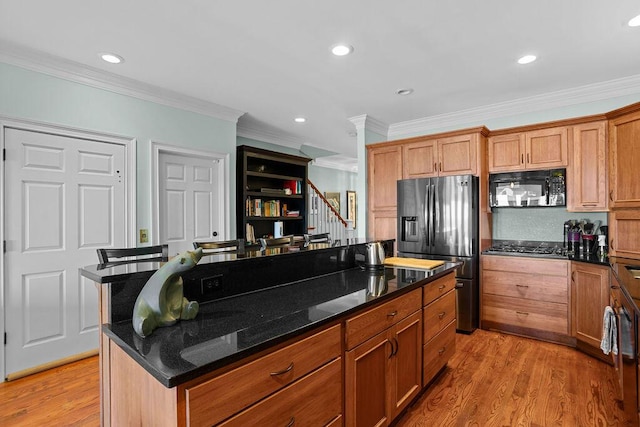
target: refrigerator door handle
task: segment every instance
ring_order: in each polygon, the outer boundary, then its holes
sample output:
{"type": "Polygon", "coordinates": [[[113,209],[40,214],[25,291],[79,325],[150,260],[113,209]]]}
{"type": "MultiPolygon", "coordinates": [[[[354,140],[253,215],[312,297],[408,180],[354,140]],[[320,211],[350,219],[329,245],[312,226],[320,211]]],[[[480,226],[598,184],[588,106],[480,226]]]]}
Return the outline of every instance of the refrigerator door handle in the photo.
{"type": "Polygon", "coordinates": [[[435,233],[436,199],[436,185],[431,183],[431,189],[430,212],[430,221],[431,225],[430,234],[430,246],[435,246],[435,233]]]}
{"type": "Polygon", "coordinates": [[[430,239],[431,221],[430,215],[431,209],[430,189],[430,185],[428,183],[425,187],[425,212],[423,213],[425,218],[426,243],[428,247],[431,245],[430,239]]]}

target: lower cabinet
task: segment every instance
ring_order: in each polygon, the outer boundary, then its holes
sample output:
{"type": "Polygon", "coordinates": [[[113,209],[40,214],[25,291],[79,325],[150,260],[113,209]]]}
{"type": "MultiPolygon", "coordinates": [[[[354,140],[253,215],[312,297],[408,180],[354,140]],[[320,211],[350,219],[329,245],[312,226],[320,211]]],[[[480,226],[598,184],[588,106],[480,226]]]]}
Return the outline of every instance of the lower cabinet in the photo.
{"type": "Polygon", "coordinates": [[[386,426],[416,397],[422,388],[422,335],[421,294],[419,289],[397,299],[400,307],[413,307],[413,313],[403,318],[397,318],[399,311],[388,303],[373,309],[346,321],[346,336],[360,336],[359,331],[362,326],[371,324],[367,321],[383,314],[388,318],[394,319],[391,326],[362,342],[353,341],[354,347],[347,350],[345,354],[345,425],[362,427],[373,426],[386,426]]]}
{"type": "Polygon", "coordinates": [[[576,347],[589,354],[610,362],[610,357],[604,355],[600,348],[602,333],[602,319],[605,307],[609,304],[610,286],[609,272],[610,268],[606,266],[593,265],[581,262],[572,262],[571,283],[573,306],[573,334],[576,338],[576,347]]]}
{"type": "Polygon", "coordinates": [[[569,270],[569,261],[521,257],[483,255],[481,259],[482,271],[482,328],[493,329],[566,344],[573,344],[571,333],[571,308],[568,282],[569,270]]]}
{"type": "Polygon", "coordinates": [[[449,275],[423,286],[423,293],[423,385],[427,386],[453,355],[455,351],[456,315],[455,276],[449,275]]]}
{"type": "Polygon", "coordinates": [[[192,426],[208,426],[215,425],[235,414],[242,412],[222,425],[228,426],[235,425],[250,425],[246,420],[259,414],[272,414],[274,423],[259,423],[254,425],[285,425],[292,419],[296,419],[297,425],[324,425],[341,413],[342,392],[341,351],[341,326],[336,325],[211,379],[187,386],[185,392],[187,425],[192,426]],[[253,404],[275,392],[277,392],[256,405],[253,404]],[[321,419],[323,422],[301,422],[321,419]],[[279,424],[275,420],[284,421],[279,424]]]}
{"type": "Polygon", "coordinates": [[[219,425],[227,427],[236,426],[240,427],[253,426],[326,426],[341,419],[342,395],[341,379],[342,375],[342,362],[339,358],[311,373],[292,385],[263,400],[225,422],[219,425]]]}

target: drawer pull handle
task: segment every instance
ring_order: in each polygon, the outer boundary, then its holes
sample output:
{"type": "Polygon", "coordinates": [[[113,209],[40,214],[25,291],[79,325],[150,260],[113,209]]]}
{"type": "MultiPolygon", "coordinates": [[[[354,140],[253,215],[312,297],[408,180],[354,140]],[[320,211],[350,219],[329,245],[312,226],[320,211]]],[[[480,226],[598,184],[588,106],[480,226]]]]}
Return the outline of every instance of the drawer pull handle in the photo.
{"type": "Polygon", "coordinates": [[[438,316],[439,319],[442,320],[446,314],[446,312],[442,311],[444,312],[439,313],[438,316]]]}
{"type": "Polygon", "coordinates": [[[446,286],[444,285],[440,285],[442,286],[439,286],[438,290],[439,288],[439,292],[440,291],[444,290],[446,286]]]}
{"type": "Polygon", "coordinates": [[[394,311],[387,314],[387,317],[393,317],[397,315],[398,313],[395,309],[394,311]]]}
{"type": "Polygon", "coordinates": [[[518,311],[515,312],[518,314],[524,315],[528,316],[529,314],[528,312],[518,311]]]}
{"type": "Polygon", "coordinates": [[[294,365],[294,362],[291,362],[289,366],[285,369],[280,371],[270,373],[271,376],[279,376],[289,372],[293,369],[294,365]]]}
{"type": "Polygon", "coordinates": [[[614,201],[613,196],[613,190],[611,190],[609,194],[610,201],[614,201]]]}
{"type": "Polygon", "coordinates": [[[516,287],[524,288],[528,288],[530,286],[526,285],[518,285],[520,284],[516,285],[516,287]]]}
{"type": "Polygon", "coordinates": [[[286,427],[292,427],[295,423],[295,417],[291,417],[290,421],[289,422],[286,427]]]}
{"type": "Polygon", "coordinates": [[[439,355],[441,356],[446,351],[446,347],[442,347],[444,348],[441,348],[438,352],[439,355]]]}

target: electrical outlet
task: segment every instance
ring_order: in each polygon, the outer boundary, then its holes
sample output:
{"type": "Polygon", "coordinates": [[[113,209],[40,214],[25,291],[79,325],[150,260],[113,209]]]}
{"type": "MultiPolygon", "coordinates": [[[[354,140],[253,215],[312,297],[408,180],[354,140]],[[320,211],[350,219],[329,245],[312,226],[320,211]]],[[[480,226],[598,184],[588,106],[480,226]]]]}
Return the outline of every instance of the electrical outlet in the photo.
{"type": "Polygon", "coordinates": [[[222,276],[220,273],[219,275],[203,278],[201,280],[201,290],[202,296],[210,296],[220,291],[222,286],[222,276]]]}
{"type": "Polygon", "coordinates": [[[140,229],[139,234],[140,232],[140,243],[147,243],[148,241],[148,229],[140,229]]]}

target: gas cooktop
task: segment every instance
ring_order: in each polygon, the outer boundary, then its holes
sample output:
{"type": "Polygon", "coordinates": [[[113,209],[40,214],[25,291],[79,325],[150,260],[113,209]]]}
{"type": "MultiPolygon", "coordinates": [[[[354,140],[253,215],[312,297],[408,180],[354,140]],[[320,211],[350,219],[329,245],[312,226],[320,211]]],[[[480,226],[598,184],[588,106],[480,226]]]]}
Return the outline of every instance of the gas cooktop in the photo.
{"type": "Polygon", "coordinates": [[[483,253],[498,255],[519,255],[562,258],[567,258],[567,253],[561,244],[545,242],[511,242],[507,241],[494,244],[495,245],[485,250],[483,253]]]}

